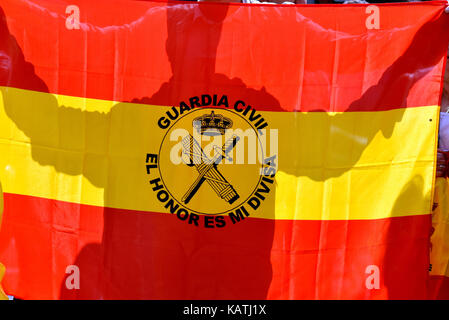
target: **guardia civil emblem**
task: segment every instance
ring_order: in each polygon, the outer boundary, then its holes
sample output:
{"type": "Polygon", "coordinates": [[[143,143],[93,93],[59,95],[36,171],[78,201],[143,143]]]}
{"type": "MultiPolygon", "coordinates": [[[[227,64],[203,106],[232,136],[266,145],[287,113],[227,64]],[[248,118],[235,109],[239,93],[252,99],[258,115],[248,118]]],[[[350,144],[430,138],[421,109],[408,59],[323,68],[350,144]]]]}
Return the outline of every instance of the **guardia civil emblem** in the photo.
{"type": "Polygon", "coordinates": [[[244,115],[240,108],[229,108],[229,103],[223,106],[195,108],[173,108],[167,112],[165,117],[159,120],[159,126],[166,131],[157,153],[147,153],[146,167],[158,168],[159,175],[150,177],[149,184],[151,189],[166,210],[192,225],[208,227],[222,227],[242,221],[256,211],[267,197],[274,182],[276,156],[266,157],[262,136],[263,132],[244,115]]]}

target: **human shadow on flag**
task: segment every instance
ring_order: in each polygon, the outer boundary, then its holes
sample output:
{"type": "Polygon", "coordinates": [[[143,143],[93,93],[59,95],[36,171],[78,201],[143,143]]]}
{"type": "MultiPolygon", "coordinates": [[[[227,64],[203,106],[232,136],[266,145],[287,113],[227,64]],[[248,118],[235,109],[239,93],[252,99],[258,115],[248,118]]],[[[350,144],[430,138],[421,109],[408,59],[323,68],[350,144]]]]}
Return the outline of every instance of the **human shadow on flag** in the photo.
{"type": "MultiPolygon", "coordinates": [[[[318,222],[301,221],[304,210],[293,216],[300,221],[276,220],[284,209],[295,212],[302,207],[302,199],[309,196],[303,186],[308,183],[330,183],[352,169],[375,137],[380,134],[387,138],[391,136],[394,128],[402,119],[405,109],[400,109],[382,122],[382,129],[371,124],[357,136],[347,125],[348,121],[354,125],[359,121],[351,112],[368,105],[381,108],[387,106],[407,106],[407,96],[414,84],[433,69],[445,51],[444,41],[432,43],[428,33],[433,27],[431,23],[422,27],[402,56],[387,69],[376,84],[364,91],[362,96],[347,107],[348,115],[321,113],[319,122],[315,122],[318,112],[294,114],[284,123],[278,123],[280,139],[286,126],[312,140],[317,128],[307,127],[308,122],[319,123],[323,132],[316,144],[308,143],[280,142],[277,185],[264,205],[267,219],[249,219],[219,230],[198,229],[165,213],[149,213],[110,208],[120,193],[131,186],[120,181],[131,181],[140,187],[128,200],[130,205],[139,199],[154,197],[146,179],[144,158],[130,156],[128,164],[133,168],[142,167],[142,175],[129,177],[126,168],[114,166],[109,147],[114,144],[131,151],[140,137],[132,134],[140,130],[126,130],[125,124],[146,130],[151,124],[129,116],[153,105],[161,105],[167,95],[177,102],[221,88],[223,94],[234,95],[256,107],[260,101],[276,110],[283,111],[279,100],[264,89],[255,89],[248,86],[240,79],[216,72],[216,53],[228,7],[223,5],[213,7],[201,4],[169,5],[167,11],[168,20],[178,23],[168,24],[167,53],[173,75],[157,92],[147,97],[137,97],[130,103],[117,103],[109,112],[83,111],[61,103],[51,94],[23,95],[21,103],[15,103],[13,90],[1,87],[6,115],[12,120],[23,135],[15,138],[31,143],[31,158],[42,167],[54,169],[56,173],[81,177],[73,189],[104,189],[104,209],[77,205],[69,217],[60,216],[57,207],[49,208],[48,216],[54,217],[51,233],[67,249],[63,254],[44,261],[36,250],[35,270],[57,270],[61,292],[51,291],[51,297],[89,299],[116,298],[181,299],[241,299],[346,297],[341,288],[325,293],[336,277],[353,285],[355,276],[361,287],[352,297],[359,297],[366,292],[363,279],[364,269],[349,278],[344,265],[333,268],[334,275],[327,275],[329,265],[341,260],[347,253],[345,240],[350,227],[333,229],[334,237],[343,241],[337,245],[320,240],[327,231],[319,221],[324,208],[318,209],[318,222]],[[80,290],[67,290],[65,283],[65,267],[73,264],[80,267],[81,281],[80,290]],[[297,194],[292,198],[282,198],[291,193],[281,189],[291,178],[290,189],[297,186],[297,194]],[[189,30],[183,30],[183,22],[195,18],[196,26],[189,30]],[[111,142],[109,132],[121,132],[111,142]],[[30,106],[39,106],[39,110],[30,113],[30,106]],[[71,151],[64,148],[69,145],[79,146],[71,151]],[[97,134],[87,136],[88,128],[97,134]],[[338,165],[328,167],[330,159],[338,165]],[[283,163],[286,153],[291,160],[283,163]],[[90,167],[91,162],[103,165],[90,167]],[[331,143],[337,137],[341,143],[331,143]],[[411,74],[416,68],[421,72],[411,74]],[[410,65],[417,67],[409,70],[410,65]]],[[[27,62],[22,50],[8,30],[4,15],[0,13],[1,85],[49,93],[48,85],[37,76],[31,63],[27,62]]],[[[363,247],[356,247],[355,261],[369,261],[370,255],[363,247]]],[[[6,211],[4,221],[20,221],[22,212],[6,211]]],[[[53,248],[53,241],[38,244],[53,248]]],[[[343,210],[329,203],[329,210],[343,210]]],[[[18,258],[19,267],[29,263],[18,258]]],[[[138,146],[143,155],[149,151],[138,146]]],[[[31,245],[24,241],[19,246],[31,245]]],[[[58,183],[52,182],[57,189],[58,183]]]]}
{"type": "MultiPolygon", "coordinates": [[[[73,299],[232,299],[262,299],[266,297],[272,276],[270,250],[273,239],[274,222],[270,220],[250,220],[218,230],[210,230],[188,224],[167,213],[156,213],[108,208],[117,196],[120,188],[130,188],[124,181],[139,185],[140,202],[156,197],[149,186],[145,165],[146,152],[157,152],[151,144],[136,151],[135,146],[141,137],[139,133],[149,131],[157,124],[135,116],[145,110],[151,112],[150,106],[144,104],[160,104],[166,99],[184,99],[207,92],[190,85],[200,82],[221,83],[223,87],[241,91],[249,103],[256,98],[278,108],[280,103],[266,91],[248,88],[240,79],[231,79],[214,71],[216,51],[221,32],[221,22],[226,15],[227,6],[214,7],[199,5],[177,5],[168,6],[168,21],[178,20],[182,23],[172,23],[168,31],[167,52],[174,76],[150,98],[136,98],[132,103],[117,103],[109,112],[83,111],[60,103],[53,95],[45,94],[49,88],[35,73],[33,65],[26,61],[21,49],[8,30],[3,15],[1,51],[5,57],[1,84],[42,92],[32,98],[25,96],[20,104],[14,103],[12,90],[2,88],[6,112],[24,135],[24,140],[31,139],[31,158],[45,168],[54,168],[55,172],[87,179],[68,192],[78,193],[75,189],[85,187],[86,183],[98,188],[103,188],[105,208],[98,208],[79,206],[69,213],[69,221],[60,216],[61,211],[55,208],[45,213],[56,219],[49,233],[68,249],[53,259],[42,259],[42,250],[36,250],[34,271],[56,269],[61,287],[60,292],[44,292],[52,298],[73,299]],[[64,271],[67,265],[79,266],[81,282],[79,290],[67,290],[64,271]],[[192,30],[182,30],[183,23],[196,15],[200,18],[192,30]],[[118,167],[107,159],[115,158],[125,159],[126,167],[118,167]],[[120,146],[122,153],[114,155],[113,146],[120,146]],[[136,177],[129,172],[136,168],[141,168],[136,177]],[[126,130],[127,125],[140,128],[142,130],[126,130]],[[39,106],[39,110],[30,113],[30,106],[39,106]],[[120,132],[113,137],[108,136],[110,130],[120,132]],[[76,150],[67,150],[68,145],[81,147],[76,150]],[[176,35],[177,31],[186,36],[186,41],[176,35]],[[186,46],[179,49],[177,41],[186,46]],[[85,136],[90,129],[96,133],[85,136]],[[184,67],[194,72],[185,73],[184,67]],[[184,54],[191,58],[184,61],[184,54]],[[100,166],[91,166],[93,162],[100,166]]],[[[37,237],[34,242],[40,242],[39,247],[51,248],[56,244],[37,237]]],[[[12,222],[23,219],[20,212],[10,212],[8,220],[12,222]]],[[[18,265],[30,263],[18,256],[18,265]]],[[[132,205],[137,193],[127,200],[132,205]]],[[[155,212],[165,212],[162,204],[155,212]]],[[[30,247],[30,242],[17,244],[30,247]]],[[[48,283],[54,283],[55,279],[47,278],[48,283]]],[[[31,225],[39,221],[26,221],[31,225]]],[[[31,283],[21,283],[24,288],[31,283]]],[[[55,188],[63,187],[56,182],[55,188]]]]}

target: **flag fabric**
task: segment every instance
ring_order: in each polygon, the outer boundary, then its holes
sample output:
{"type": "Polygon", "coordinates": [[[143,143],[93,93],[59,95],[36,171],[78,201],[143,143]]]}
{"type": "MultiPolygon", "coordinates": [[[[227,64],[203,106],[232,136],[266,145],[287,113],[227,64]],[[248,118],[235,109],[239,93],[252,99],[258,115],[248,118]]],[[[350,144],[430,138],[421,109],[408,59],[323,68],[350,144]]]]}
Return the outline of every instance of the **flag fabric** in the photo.
{"type": "MultiPolygon", "coordinates": [[[[4,292],[1,284],[3,277],[4,277],[5,269],[4,265],[0,262],[0,300],[8,300],[8,298],[4,292]]],[[[0,226],[1,226],[3,210],[3,194],[1,184],[0,185],[0,226]]]]}
{"type": "Polygon", "coordinates": [[[2,0],[0,17],[0,178],[4,191],[5,212],[0,237],[0,259],[7,268],[3,283],[6,293],[26,299],[420,299],[427,298],[432,206],[441,82],[448,43],[448,19],[444,12],[445,2],[366,5],[274,5],[108,0],[2,0]]]}
{"type": "MultiPolygon", "coordinates": [[[[8,298],[4,292],[0,284],[0,300],[8,300],[8,298]]],[[[0,262],[0,283],[4,275],[5,271],[5,267],[0,262]]]]}
{"type": "Polygon", "coordinates": [[[431,263],[429,285],[429,299],[449,299],[449,191],[447,178],[437,178],[435,186],[435,208],[432,215],[432,226],[433,230],[431,238],[431,254],[430,259],[431,263]]]}

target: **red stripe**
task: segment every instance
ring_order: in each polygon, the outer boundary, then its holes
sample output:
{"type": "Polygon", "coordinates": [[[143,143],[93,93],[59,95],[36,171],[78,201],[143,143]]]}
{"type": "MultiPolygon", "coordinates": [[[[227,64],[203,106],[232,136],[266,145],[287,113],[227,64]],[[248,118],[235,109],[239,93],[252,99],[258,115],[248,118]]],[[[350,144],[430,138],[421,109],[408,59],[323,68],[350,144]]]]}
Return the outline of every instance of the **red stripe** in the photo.
{"type": "Polygon", "coordinates": [[[449,300],[449,277],[441,276],[430,276],[429,283],[429,299],[448,300],[449,300]]]}
{"type": "Polygon", "coordinates": [[[7,18],[0,13],[0,85],[84,97],[162,105],[176,105],[190,97],[205,94],[226,94],[232,102],[240,99],[259,109],[282,111],[368,111],[438,104],[443,63],[449,40],[448,15],[442,15],[444,5],[435,3],[403,6],[395,5],[380,5],[381,29],[367,31],[365,7],[307,6],[284,7],[246,6],[219,4],[133,2],[116,0],[114,6],[105,0],[77,2],[81,11],[82,29],[69,31],[65,26],[66,19],[65,8],[74,1],[58,1],[42,0],[33,5],[28,1],[6,0],[1,2],[7,18]]]}
{"type": "Polygon", "coordinates": [[[139,212],[82,205],[21,195],[5,194],[5,215],[0,237],[0,259],[7,267],[4,286],[8,293],[21,298],[82,298],[193,299],[344,299],[425,298],[428,274],[430,215],[375,220],[327,221],[280,221],[249,218],[242,222],[219,229],[196,228],[169,214],[139,212]],[[81,290],[66,290],[64,284],[66,266],[73,264],[80,266],[81,290]],[[380,289],[368,290],[365,285],[368,276],[365,272],[368,265],[377,265],[380,270],[380,289]]]}

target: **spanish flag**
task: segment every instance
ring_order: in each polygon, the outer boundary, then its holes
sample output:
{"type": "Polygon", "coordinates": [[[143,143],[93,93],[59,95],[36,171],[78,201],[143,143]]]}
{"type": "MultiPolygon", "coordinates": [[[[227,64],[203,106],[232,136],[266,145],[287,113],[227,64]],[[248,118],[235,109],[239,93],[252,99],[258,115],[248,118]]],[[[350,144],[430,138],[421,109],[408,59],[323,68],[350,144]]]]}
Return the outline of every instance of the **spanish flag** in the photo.
{"type": "Polygon", "coordinates": [[[5,211],[0,237],[0,259],[7,269],[2,285],[7,293],[25,299],[424,299],[428,295],[431,220],[441,83],[449,39],[449,22],[444,13],[445,2],[366,5],[275,5],[107,0],[2,0],[0,15],[0,180],[3,186],[5,211]]]}

